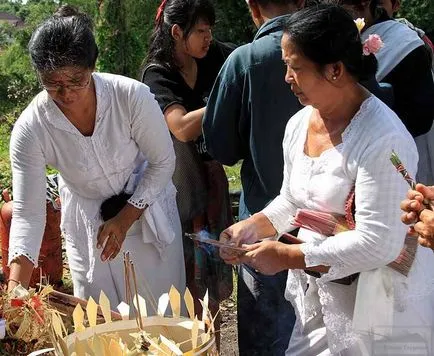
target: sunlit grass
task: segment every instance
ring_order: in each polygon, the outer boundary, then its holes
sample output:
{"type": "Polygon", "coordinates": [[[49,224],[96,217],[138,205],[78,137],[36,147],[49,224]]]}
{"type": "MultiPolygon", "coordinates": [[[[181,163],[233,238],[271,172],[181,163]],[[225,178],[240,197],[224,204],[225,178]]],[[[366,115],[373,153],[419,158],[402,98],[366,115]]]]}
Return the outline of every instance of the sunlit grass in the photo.
{"type": "Polygon", "coordinates": [[[229,184],[229,190],[232,192],[241,190],[241,180],[240,176],[241,162],[240,162],[235,165],[230,167],[228,166],[224,166],[224,167],[229,184]]]}

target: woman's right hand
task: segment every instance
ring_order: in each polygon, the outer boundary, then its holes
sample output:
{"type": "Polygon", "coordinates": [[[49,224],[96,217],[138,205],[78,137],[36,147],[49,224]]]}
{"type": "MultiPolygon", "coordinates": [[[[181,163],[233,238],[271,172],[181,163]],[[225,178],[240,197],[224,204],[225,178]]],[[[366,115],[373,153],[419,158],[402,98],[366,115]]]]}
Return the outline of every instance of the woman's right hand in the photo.
{"type": "MultiPolygon", "coordinates": [[[[249,218],[232,225],[225,230],[220,234],[220,241],[235,246],[239,247],[243,244],[252,244],[258,241],[257,227],[255,223],[252,218],[249,218]]],[[[221,258],[228,264],[238,264],[239,260],[240,252],[235,251],[230,249],[220,248],[220,254],[221,258]]]]}
{"type": "MultiPolygon", "coordinates": [[[[401,202],[401,208],[404,212],[401,217],[401,219],[405,224],[412,225],[409,230],[409,234],[413,235],[418,237],[419,244],[429,248],[434,249],[434,211],[425,208],[424,200],[433,201],[434,199],[434,187],[428,187],[422,184],[416,184],[416,190],[408,190],[407,198],[401,202]]],[[[430,207],[432,210],[432,205],[430,207]]]]}

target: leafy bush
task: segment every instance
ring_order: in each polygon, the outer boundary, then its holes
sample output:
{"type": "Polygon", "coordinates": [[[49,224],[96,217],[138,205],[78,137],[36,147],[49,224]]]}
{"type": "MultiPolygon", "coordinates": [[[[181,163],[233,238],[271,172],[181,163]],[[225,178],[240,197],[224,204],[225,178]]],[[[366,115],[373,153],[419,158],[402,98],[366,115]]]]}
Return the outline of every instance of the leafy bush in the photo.
{"type": "Polygon", "coordinates": [[[432,40],[434,37],[434,0],[403,0],[399,13],[399,17],[403,17],[407,18],[410,22],[424,30],[432,40]]]}

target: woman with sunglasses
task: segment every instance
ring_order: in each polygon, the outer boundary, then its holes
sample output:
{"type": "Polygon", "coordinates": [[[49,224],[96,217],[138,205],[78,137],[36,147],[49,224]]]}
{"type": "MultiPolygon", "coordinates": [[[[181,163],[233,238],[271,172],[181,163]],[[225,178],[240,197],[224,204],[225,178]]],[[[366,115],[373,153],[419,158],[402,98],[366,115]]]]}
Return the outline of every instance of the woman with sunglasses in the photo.
{"type": "Polygon", "coordinates": [[[98,298],[102,289],[115,307],[122,300],[125,288],[122,251],[129,251],[137,274],[138,292],[153,305],[153,301],[147,290],[156,298],[174,286],[181,290],[185,287],[185,277],[180,224],[176,206],[176,191],[171,181],[175,163],[173,146],[162,113],[148,87],[139,82],[120,76],[94,72],[98,51],[92,31],[92,25],[88,17],[67,6],[62,8],[35,30],[29,44],[30,57],[43,89],[26,108],[16,123],[11,137],[10,152],[13,176],[14,202],[9,259],[10,269],[9,290],[20,283],[27,288],[33,268],[37,263],[45,222],[45,166],[50,165],[58,169],[62,177],[59,186],[62,208],[62,229],[75,295],[82,298],[98,298]]]}

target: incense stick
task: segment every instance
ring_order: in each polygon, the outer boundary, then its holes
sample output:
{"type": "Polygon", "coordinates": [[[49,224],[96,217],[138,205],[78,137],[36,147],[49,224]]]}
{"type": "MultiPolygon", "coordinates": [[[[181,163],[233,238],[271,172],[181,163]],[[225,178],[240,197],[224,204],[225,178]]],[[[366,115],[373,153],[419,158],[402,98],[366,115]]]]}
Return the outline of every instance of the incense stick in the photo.
{"type": "Polygon", "coordinates": [[[140,305],[138,295],[137,283],[136,278],[135,270],[133,262],[130,262],[131,269],[132,273],[133,280],[135,292],[136,301],[137,305],[137,309],[139,321],[139,326],[140,330],[143,330],[142,315],[141,317],[140,305]]]}
{"type": "MultiPolygon", "coordinates": [[[[416,182],[411,176],[406,169],[402,163],[400,159],[394,150],[393,149],[390,158],[390,160],[395,167],[397,171],[401,174],[407,183],[408,183],[412,190],[416,190],[416,182]]],[[[434,210],[434,205],[432,201],[428,199],[424,199],[423,202],[424,207],[429,210],[434,210]]]]}

